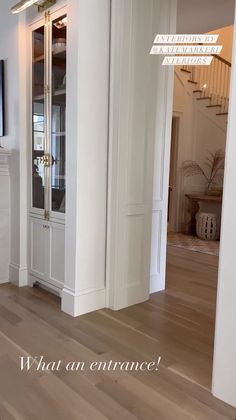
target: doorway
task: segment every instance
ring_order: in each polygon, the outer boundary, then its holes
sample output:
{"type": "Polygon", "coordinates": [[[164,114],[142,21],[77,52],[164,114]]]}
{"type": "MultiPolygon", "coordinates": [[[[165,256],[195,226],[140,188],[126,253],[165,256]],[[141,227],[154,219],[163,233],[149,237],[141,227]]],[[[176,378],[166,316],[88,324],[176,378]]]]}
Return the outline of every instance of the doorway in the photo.
{"type": "MultiPolygon", "coordinates": [[[[174,94],[170,152],[167,244],[166,277],[165,294],[173,299],[173,303],[176,307],[181,306],[189,308],[187,321],[196,322],[186,342],[187,347],[192,347],[192,341],[197,340],[201,349],[201,355],[196,352],[194,357],[195,363],[189,359],[184,357],[184,346],[180,357],[183,361],[179,372],[187,375],[193,380],[210,389],[211,387],[217,288],[219,256],[220,231],[225,149],[227,132],[229,92],[231,67],[231,63],[221,56],[213,58],[212,64],[208,68],[184,66],[175,68],[174,79],[174,94]],[[182,108],[182,128],[179,132],[179,120],[173,113],[182,108]],[[198,328],[202,321],[201,332],[198,328]],[[214,76],[218,74],[216,83],[214,76]],[[208,331],[206,336],[202,330],[208,331]]],[[[224,38],[227,42],[227,54],[232,47],[233,27],[218,28],[224,48],[224,38]],[[225,33],[230,36],[224,37],[225,33]]],[[[184,333],[179,326],[179,335],[184,333]]],[[[196,349],[191,348],[191,356],[196,349]]]]}
{"type": "MultiPolygon", "coordinates": [[[[108,306],[113,309],[120,309],[148,300],[150,281],[150,258],[149,245],[152,231],[152,251],[153,263],[151,271],[151,292],[157,292],[165,289],[167,213],[172,107],[173,85],[173,69],[163,69],[160,58],[155,56],[155,61],[145,61],[146,52],[155,37],[155,30],[147,33],[144,29],[145,23],[152,21],[154,27],[162,28],[162,33],[173,33],[176,20],[174,9],[174,2],[156,2],[163,9],[157,13],[142,4],[132,4],[127,2],[122,10],[116,4],[114,21],[122,21],[124,25],[122,34],[118,36],[116,31],[113,35],[113,47],[124,46],[119,57],[115,56],[112,61],[113,79],[118,81],[116,89],[111,92],[111,106],[113,111],[117,108],[117,91],[120,100],[119,117],[112,112],[110,125],[112,146],[110,158],[110,179],[109,192],[110,207],[108,229],[108,262],[107,275],[109,291],[108,306]],[[124,13],[126,17],[125,21],[121,20],[124,13]],[[121,76],[118,70],[124,69],[121,76]],[[152,224],[149,218],[152,212],[152,224]]],[[[187,268],[190,276],[192,268],[190,261],[187,268]]]]}
{"type": "Polygon", "coordinates": [[[168,232],[178,232],[178,185],[177,181],[178,161],[179,134],[180,119],[181,118],[173,115],[172,119],[171,136],[170,164],[169,175],[169,184],[168,207],[168,232]]]}

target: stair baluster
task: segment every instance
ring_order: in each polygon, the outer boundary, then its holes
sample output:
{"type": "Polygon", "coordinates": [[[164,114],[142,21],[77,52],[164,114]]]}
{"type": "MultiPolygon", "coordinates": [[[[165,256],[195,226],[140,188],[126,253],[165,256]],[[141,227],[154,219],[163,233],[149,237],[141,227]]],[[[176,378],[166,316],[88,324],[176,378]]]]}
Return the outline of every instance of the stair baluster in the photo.
{"type": "Polygon", "coordinates": [[[199,99],[202,98],[210,98],[210,107],[216,107],[217,111],[217,115],[224,115],[228,113],[228,112],[230,81],[231,67],[231,63],[221,57],[217,55],[213,55],[213,59],[210,66],[183,66],[182,70],[189,74],[188,79],[190,83],[195,83],[194,91],[200,95],[199,99]]]}

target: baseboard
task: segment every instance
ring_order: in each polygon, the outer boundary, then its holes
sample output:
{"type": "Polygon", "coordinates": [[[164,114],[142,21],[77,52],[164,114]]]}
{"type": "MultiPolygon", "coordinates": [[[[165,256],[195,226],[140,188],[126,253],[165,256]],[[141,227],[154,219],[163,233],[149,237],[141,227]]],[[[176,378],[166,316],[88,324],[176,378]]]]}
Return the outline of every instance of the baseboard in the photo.
{"type": "Polygon", "coordinates": [[[61,291],[62,289],[57,287],[42,279],[37,277],[31,273],[29,273],[28,276],[28,286],[31,287],[38,287],[43,289],[57,296],[61,297],[61,291]]]}
{"type": "Polygon", "coordinates": [[[62,311],[74,317],[104,308],[105,306],[106,292],[105,288],[101,289],[89,290],[81,292],[77,292],[77,293],[70,289],[65,286],[62,291],[61,299],[61,307],[62,311]]]}
{"type": "Polygon", "coordinates": [[[1,279],[0,281],[0,285],[4,284],[9,283],[9,280],[7,279],[1,279]]]}
{"type": "Polygon", "coordinates": [[[160,276],[157,274],[150,276],[150,285],[149,292],[150,294],[162,291],[165,289],[165,281],[164,279],[160,279],[160,276]]]}
{"type": "Polygon", "coordinates": [[[19,287],[23,287],[28,285],[28,271],[27,267],[20,267],[20,265],[14,263],[10,263],[9,268],[9,281],[19,287]]]}

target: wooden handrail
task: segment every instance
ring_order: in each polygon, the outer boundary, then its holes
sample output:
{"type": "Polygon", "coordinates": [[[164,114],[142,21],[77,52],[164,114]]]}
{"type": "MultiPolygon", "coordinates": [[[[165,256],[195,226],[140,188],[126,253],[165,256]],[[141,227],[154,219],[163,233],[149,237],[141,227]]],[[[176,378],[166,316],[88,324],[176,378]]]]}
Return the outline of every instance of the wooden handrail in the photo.
{"type": "MultiPolygon", "coordinates": [[[[222,62],[230,67],[231,67],[231,63],[225,59],[220,56],[216,54],[212,54],[212,56],[213,56],[218,59],[218,60],[222,62]]],[[[204,45],[203,43],[199,43],[198,45],[204,45]]]]}
{"type": "Polygon", "coordinates": [[[218,55],[214,54],[212,54],[213,56],[214,57],[228,66],[231,67],[231,63],[225,59],[218,55]]]}

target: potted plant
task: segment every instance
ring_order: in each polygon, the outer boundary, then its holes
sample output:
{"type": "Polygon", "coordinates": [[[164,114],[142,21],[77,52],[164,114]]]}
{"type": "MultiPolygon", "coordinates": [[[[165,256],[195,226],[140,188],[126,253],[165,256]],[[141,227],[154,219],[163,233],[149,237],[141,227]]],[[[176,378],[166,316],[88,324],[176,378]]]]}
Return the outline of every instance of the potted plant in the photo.
{"type": "Polygon", "coordinates": [[[209,151],[206,157],[205,162],[206,170],[195,161],[189,160],[184,161],[182,165],[182,169],[184,176],[189,177],[200,175],[204,177],[206,185],[206,194],[218,194],[222,193],[222,188],[216,187],[222,182],[224,174],[224,166],[225,156],[223,151],[220,149],[213,153],[209,151]]]}

